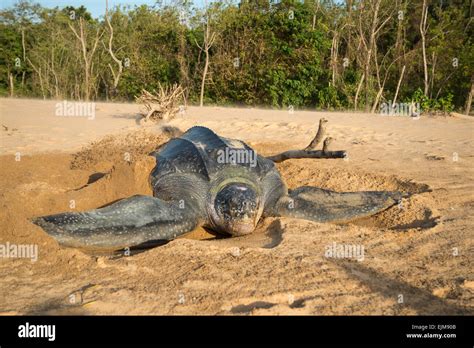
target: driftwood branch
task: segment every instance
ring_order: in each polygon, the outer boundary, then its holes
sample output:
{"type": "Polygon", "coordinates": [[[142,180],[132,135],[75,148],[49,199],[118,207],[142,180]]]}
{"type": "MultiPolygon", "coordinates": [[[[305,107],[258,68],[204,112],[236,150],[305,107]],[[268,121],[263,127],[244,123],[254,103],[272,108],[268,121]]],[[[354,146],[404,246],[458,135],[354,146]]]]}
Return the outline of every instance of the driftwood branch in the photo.
{"type": "Polygon", "coordinates": [[[152,121],[164,120],[166,121],[174,118],[180,109],[179,103],[183,98],[185,91],[186,90],[179,85],[175,84],[171,86],[163,87],[159,82],[159,91],[151,93],[143,88],[141,95],[135,97],[137,103],[145,105],[145,110],[141,113],[144,118],[144,122],[152,121]]]}
{"type": "Polygon", "coordinates": [[[329,146],[333,139],[334,138],[328,137],[324,140],[322,150],[315,150],[323,138],[326,132],[326,125],[328,121],[326,119],[322,118],[319,123],[317,134],[306,148],[302,150],[291,150],[275,155],[266,158],[276,163],[282,162],[289,159],[310,158],[322,158],[326,159],[335,158],[345,158],[347,155],[346,151],[330,151],[329,146]]]}
{"type": "Polygon", "coordinates": [[[326,125],[328,121],[324,118],[320,118],[318,130],[316,135],[310,143],[304,150],[306,151],[315,150],[316,148],[322,140],[326,132],[326,125]]]}
{"type": "Polygon", "coordinates": [[[333,139],[332,137],[327,137],[324,141],[323,146],[323,150],[322,148],[323,153],[328,153],[329,151],[329,146],[333,139]]]}
{"type": "Polygon", "coordinates": [[[346,151],[330,151],[324,152],[321,150],[310,151],[300,150],[290,150],[274,156],[266,157],[276,163],[282,162],[289,159],[313,158],[329,159],[334,158],[346,158],[346,151]]]}

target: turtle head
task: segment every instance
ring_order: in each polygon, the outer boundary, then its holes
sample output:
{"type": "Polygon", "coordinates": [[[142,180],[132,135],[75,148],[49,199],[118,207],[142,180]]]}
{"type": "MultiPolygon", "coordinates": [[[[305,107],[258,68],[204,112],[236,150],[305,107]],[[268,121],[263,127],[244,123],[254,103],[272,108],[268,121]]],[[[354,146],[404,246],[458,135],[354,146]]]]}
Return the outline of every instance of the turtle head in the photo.
{"type": "Polygon", "coordinates": [[[225,186],[217,192],[214,201],[214,223],[222,230],[234,236],[238,236],[247,234],[253,232],[260,217],[259,208],[260,203],[257,192],[250,186],[244,183],[232,183],[225,186]]]}

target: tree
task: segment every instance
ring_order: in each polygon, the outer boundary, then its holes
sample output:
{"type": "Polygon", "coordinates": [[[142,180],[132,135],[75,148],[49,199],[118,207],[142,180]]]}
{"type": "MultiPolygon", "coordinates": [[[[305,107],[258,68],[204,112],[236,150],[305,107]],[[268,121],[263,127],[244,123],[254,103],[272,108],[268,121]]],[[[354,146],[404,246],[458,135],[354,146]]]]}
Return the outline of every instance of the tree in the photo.
{"type": "Polygon", "coordinates": [[[108,0],[106,0],[106,5],[105,20],[109,29],[109,38],[108,45],[106,49],[110,56],[117,65],[117,71],[115,71],[111,64],[108,64],[113,77],[113,86],[112,95],[116,95],[117,91],[117,87],[121,77],[123,70],[123,64],[122,60],[118,59],[115,54],[113,48],[114,30],[112,25],[109,19],[108,8],[108,0]]]}
{"type": "Polygon", "coordinates": [[[467,112],[472,103],[474,67],[474,34],[470,3],[464,0],[439,1],[377,0],[284,0],[226,1],[214,2],[202,10],[194,8],[189,0],[178,0],[170,4],[131,7],[119,6],[109,9],[106,1],[106,15],[94,20],[85,7],[47,8],[21,0],[9,9],[0,10],[0,95],[52,98],[133,100],[144,89],[152,92],[178,84],[186,88],[186,101],[204,106],[204,100],[219,104],[270,105],[274,107],[361,108],[375,112],[380,103],[387,100],[409,102],[423,97],[426,109],[461,110],[467,112]]]}
{"type": "Polygon", "coordinates": [[[86,101],[90,100],[91,94],[94,87],[94,73],[93,60],[98,44],[98,43],[104,32],[98,27],[96,31],[95,35],[91,42],[88,42],[88,31],[93,31],[88,29],[87,24],[84,19],[84,17],[79,17],[79,27],[77,30],[70,22],[68,25],[72,32],[73,32],[79,43],[82,54],[84,75],[83,92],[83,96],[86,101]]]}
{"type": "Polygon", "coordinates": [[[216,32],[211,31],[210,24],[210,19],[209,10],[207,4],[207,0],[205,0],[205,5],[204,28],[203,42],[201,46],[195,39],[196,44],[203,53],[204,51],[205,57],[204,68],[203,68],[201,85],[199,102],[201,108],[203,105],[205,84],[209,66],[209,50],[213,45],[215,41],[216,37],[216,32]]]}
{"type": "Polygon", "coordinates": [[[427,0],[423,0],[422,11],[422,16],[421,16],[419,28],[421,36],[422,53],[423,61],[424,83],[424,95],[428,95],[429,88],[428,73],[427,59],[426,50],[426,36],[428,27],[427,23],[428,13],[428,5],[427,0]]]}

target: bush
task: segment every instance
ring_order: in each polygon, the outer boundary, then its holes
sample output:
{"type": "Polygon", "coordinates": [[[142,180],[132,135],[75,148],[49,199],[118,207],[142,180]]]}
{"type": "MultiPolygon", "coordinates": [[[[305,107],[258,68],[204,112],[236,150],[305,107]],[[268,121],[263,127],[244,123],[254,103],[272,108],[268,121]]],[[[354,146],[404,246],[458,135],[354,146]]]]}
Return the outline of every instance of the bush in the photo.
{"type": "Polygon", "coordinates": [[[422,112],[443,111],[444,113],[448,113],[454,110],[453,98],[453,94],[449,92],[446,96],[436,99],[431,99],[422,92],[421,88],[418,88],[412,96],[411,101],[417,103],[419,103],[421,108],[422,112]]]}

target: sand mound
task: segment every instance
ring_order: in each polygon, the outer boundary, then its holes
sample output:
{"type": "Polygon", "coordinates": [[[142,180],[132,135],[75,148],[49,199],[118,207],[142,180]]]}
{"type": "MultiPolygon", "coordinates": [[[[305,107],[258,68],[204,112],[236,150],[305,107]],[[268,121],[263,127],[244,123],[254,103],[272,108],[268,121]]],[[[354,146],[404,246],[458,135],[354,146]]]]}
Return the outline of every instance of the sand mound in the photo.
{"type": "Polygon", "coordinates": [[[71,163],[71,169],[102,170],[115,163],[126,162],[132,163],[141,157],[150,153],[158,148],[172,137],[174,133],[165,132],[155,133],[145,129],[116,135],[109,135],[98,141],[92,143],[74,154],[71,163]]]}
{"type": "Polygon", "coordinates": [[[428,185],[397,177],[371,173],[358,169],[339,168],[332,163],[325,161],[318,161],[316,166],[311,160],[286,161],[278,165],[280,171],[287,182],[289,189],[308,185],[341,192],[360,191],[398,191],[408,194],[408,197],[403,199],[400,204],[372,217],[358,220],[354,224],[376,228],[387,228],[395,230],[424,229],[436,226],[435,210],[435,202],[430,194],[431,190],[428,185]]]}

